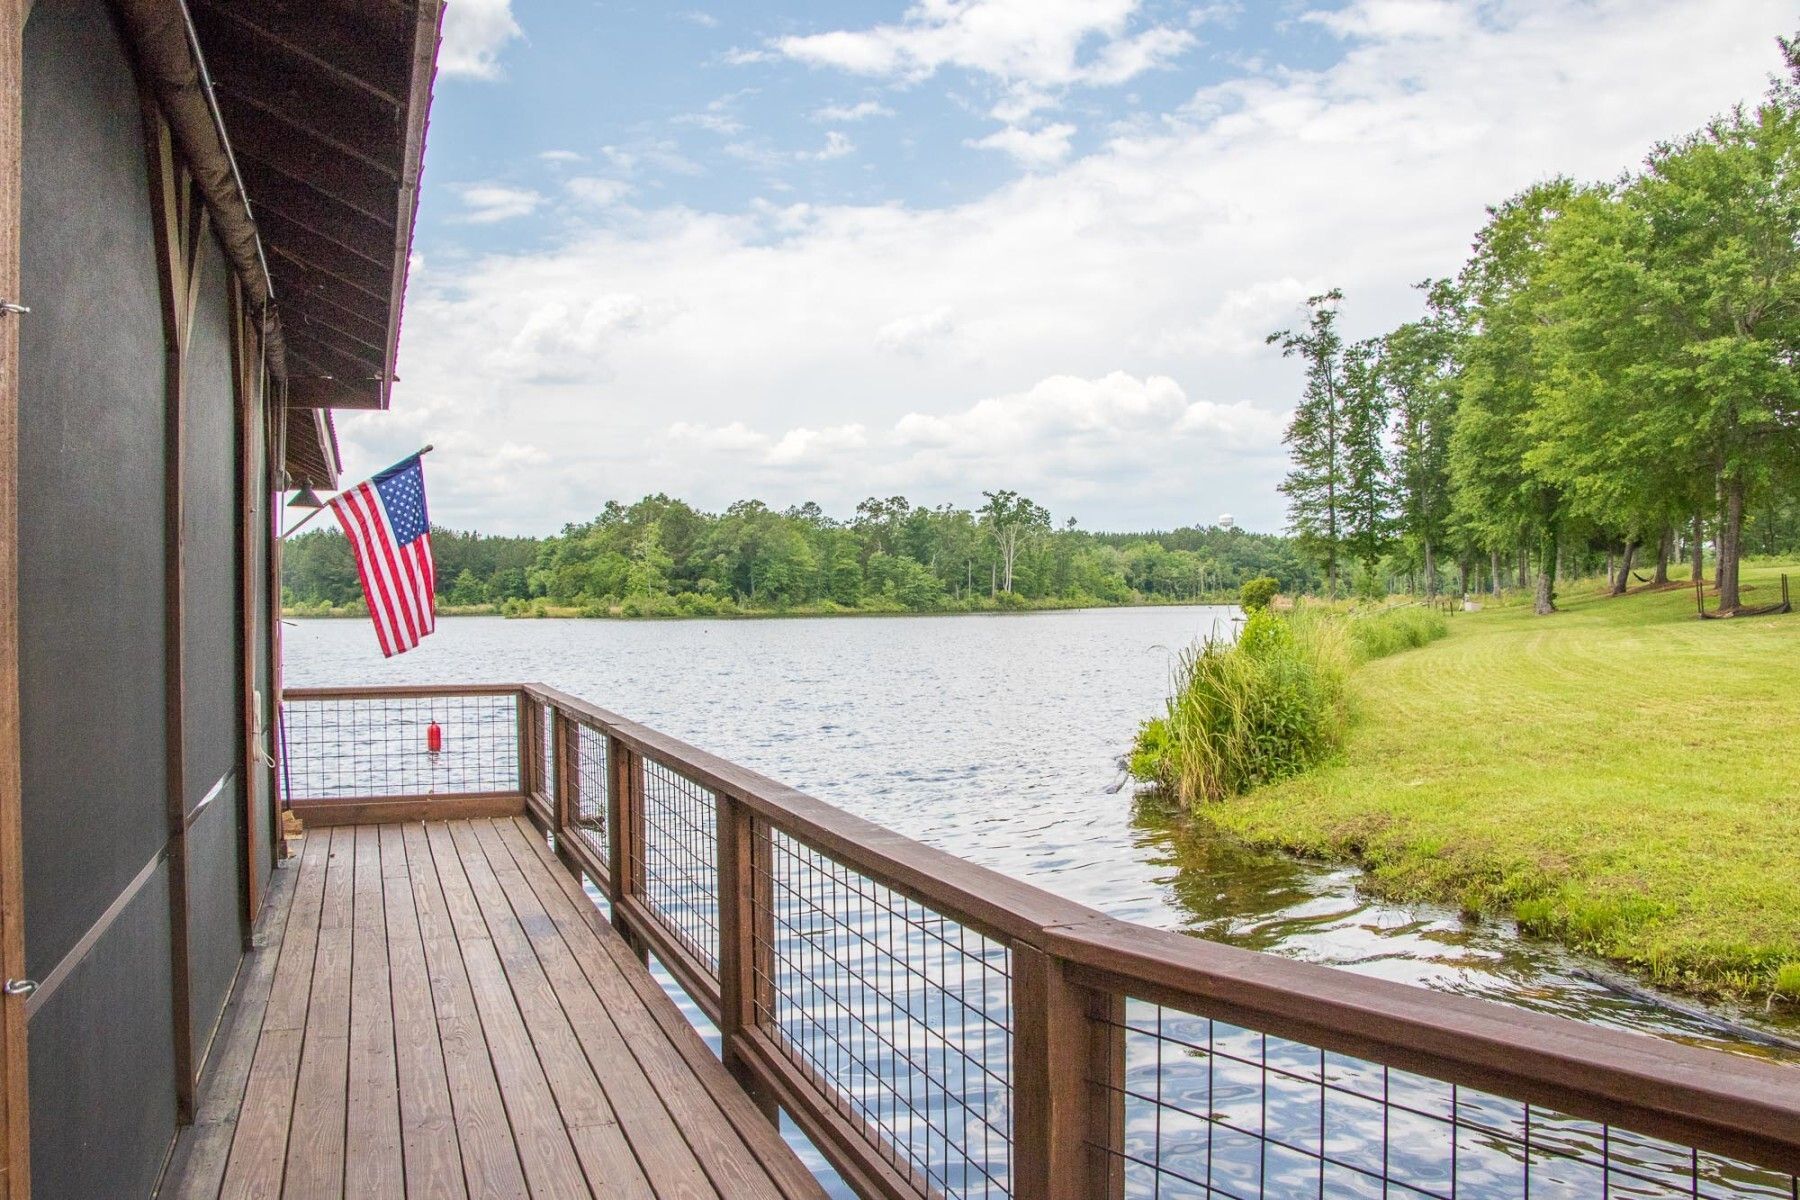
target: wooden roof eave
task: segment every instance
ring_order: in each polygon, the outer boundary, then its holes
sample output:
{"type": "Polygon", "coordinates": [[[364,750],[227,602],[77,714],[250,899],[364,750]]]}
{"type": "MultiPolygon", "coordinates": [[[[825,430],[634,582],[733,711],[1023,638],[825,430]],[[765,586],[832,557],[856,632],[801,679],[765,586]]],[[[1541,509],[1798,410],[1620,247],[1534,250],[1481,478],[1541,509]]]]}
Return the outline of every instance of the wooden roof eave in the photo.
{"type": "Polygon", "coordinates": [[[415,25],[412,59],[412,85],[408,107],[409,117],[402,161],[402,174],[397,198],[396,229],[405,233],[396,238],[385,372],[380,387],[380,407],[387,409],[396,372],[400,325],[411,256],[411,243],[415,223],[430,100],[435,74],[443,11],[443,0],[421,0],[415,25]]]}
{"type": "MultiPolygon", "coordinates": [[[[153,90],[209,212],[217,235],[256,308],[265,309],[273,299],[273,287],[247,195],[237,169],[226,130],[214,99],[198,41],[184,4],[159,0],[113,0],[141,70],[153,90]]],[[[285,373],[285,347],[278,321],[267,325],[266,351],[271,370],[279,377],[285,373]]]]}

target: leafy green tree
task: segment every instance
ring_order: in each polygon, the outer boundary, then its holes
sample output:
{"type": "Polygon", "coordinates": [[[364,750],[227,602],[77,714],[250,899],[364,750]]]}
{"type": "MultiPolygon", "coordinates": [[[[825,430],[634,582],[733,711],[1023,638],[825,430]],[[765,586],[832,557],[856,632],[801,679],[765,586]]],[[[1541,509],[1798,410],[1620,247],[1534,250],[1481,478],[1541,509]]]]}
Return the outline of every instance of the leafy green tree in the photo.
{"type": "Polygon", "coordinates": [[[1281,330],[1267,336],[1266,343],[1280,346],[1285,357],[1300,357],[1306,365],[1306,385],[1283,439],[1290,449],[1292,467],[1279,489],[1289,500],[1289,528],[1325,571],[1329,596],[1337,597],[1343,540],[1341,499],[1347,480],[1343,445],[1342,338],[1335,328],[1342,291],[1335,289],[1308,298],[1310,317],[1302,330],[1281,330]]]}
{"type": "Polygon", "coordinates": [[[1012,490],[982,492],[987,502],[980,510],[984,525],[996,548],[999,558],[999,590],[1011,594],[1014,589],[1014,574],[1020,549],[1034,538],[1048,532],[1051,524],[1048,510],[1012,490]]]}
{"type": "Polygon", "coordinates": [[[1535,612],[1553,612],[1559,541],[1567,515],[1563,489],[1532,453],[1538,442],[1533,428],[1538,388],[1544,385],[1554,348],[1550,335],[1542,277],[1546,231],[1576,191],[1568,180],[1554,180],[1528,189],[1492,210],[1460,282],[1469,299],[1470,336],[1463,342],[1459,405],[1449,453],[1457,518],[1486,547],[1530,546],[1536,557],[1535,612]]]}
{"type": "Polygon", "coordinates": [[[1367,571],[1372,573],[1390,545],[1393,526],[1393,489],[1390,480],[1387,448],[1389,419],[1389,401],[1381,379],[1380,341],[1372,339],[1355,343],[1346,349],[1343,361],[1342,413],[1342,452],[1344,471],[1341,518],[1344,550],[1367,571]]]}
{"type": "Polygon", "coordinates": [[[1428,279],[1419,285],[1427,300],[1427,315],[1421,320],[1404,324],[1384,336],[1379,371],[1394,417],[1393,485],[1396,493],[1399,530],[1418,557],[1427,597],[1438,594],[1438,552],[1452,539],[1452,508],[1450,446],[1457,405],[1456,357],[1463,324],[1462,296],[1453,281],[1428,279]]]}

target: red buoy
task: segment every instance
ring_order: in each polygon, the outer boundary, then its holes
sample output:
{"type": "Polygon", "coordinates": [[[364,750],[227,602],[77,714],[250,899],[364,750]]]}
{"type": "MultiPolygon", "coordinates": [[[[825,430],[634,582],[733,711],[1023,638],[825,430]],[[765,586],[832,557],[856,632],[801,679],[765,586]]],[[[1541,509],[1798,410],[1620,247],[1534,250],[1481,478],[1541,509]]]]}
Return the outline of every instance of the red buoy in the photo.
{"type": "Polygon", "coordinates": [[[443,730],[434,720],[428,725],[427,734],[427,746],[428,752],[435,754],[441,751],[443,747],[443,730]]]}

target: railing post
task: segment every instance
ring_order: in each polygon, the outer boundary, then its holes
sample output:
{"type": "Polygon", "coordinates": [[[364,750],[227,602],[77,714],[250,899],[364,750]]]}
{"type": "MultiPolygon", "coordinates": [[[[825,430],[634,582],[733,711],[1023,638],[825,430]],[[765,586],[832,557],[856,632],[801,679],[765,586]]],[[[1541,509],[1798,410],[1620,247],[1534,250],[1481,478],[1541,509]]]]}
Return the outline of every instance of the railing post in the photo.
{"type": "Polygon", "coordinates": [[[648,947],[634,932],[623,902],[642,893],[642,881],[637,877],[641,854],[638,847],[642,829],[643,806],[641,765],[636,754],[618,737],[609,734],[607,805],[611,922],[641,959],[648,962],[648,947]]]}
{"type": "Polygon", "coordinates": [[[1123,1194],[1123,1160],[1115,1153],[1123,1144],[1123,1031],[1108,1019],[1117,1001],[1069,981],[1062,960],[1022,943],[1011,946],[1013,1038],[1013,1194],[1016,1200],[1115,1200],[1123,1194]]]}
{"type": "Polygon", "coordinates": [[[751,809],[733,796],[720,791],[715,794],[717,839],[720,1018],[719,1023],[723,1062],[772,1124],[779,1121],[779,1107],[737,1050],[736,1040],[758,1024],[758,1008],[766,1009],[772,1001],[772,982],[763,958],[770,953],[774,916],[767,906],[769,861],[766,846],[760,847],[756,820],[751,809]]]}
{"type": "Polygon", "coordinates": [[[579,731],[572,720],[558,709],[546,708],[551,720],[551,754],[555,769],[551,794],[552,823],[559,848],[570,837],[579,808],[580,782],[579,772],[574,766],[577,755],[579,731]]]}
{"type": "Polygon", "coordinates": [[[527,691],[521,688],[515,695],[518,738],[518,780],[520,793],[528,802],[537,793],[542,775],[541,752],[541,738],[538,734],[537,706],[527,691]]]}

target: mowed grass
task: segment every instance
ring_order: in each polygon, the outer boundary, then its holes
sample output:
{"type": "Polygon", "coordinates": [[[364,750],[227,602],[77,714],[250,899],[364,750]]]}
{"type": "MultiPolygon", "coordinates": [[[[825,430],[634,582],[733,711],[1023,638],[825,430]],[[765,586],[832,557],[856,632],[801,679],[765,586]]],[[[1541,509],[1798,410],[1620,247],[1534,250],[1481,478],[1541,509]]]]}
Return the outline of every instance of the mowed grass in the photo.
{"type": "MultiPolygon", "coordinates": [[[[1450,900],[1472,913],[1516,915],[1524,926],[1635,968],[1665,987],[1788,1004],[1800,1002],[1800,614],[1700,622],[1690,588],[1607,597],[1593,584],[1565,590],[1559,615],[1537,618],[1523,605],[1454,616],[1445,640],[1362,666],[1350,681],[1356,720],[1342,753],[1315,771],[1202,809],[1211,820],[1253,843],[1363,863],[1371,888],[1390,897],[1450,900]]],[[[1747,605],[1774,600],[1784,568],[1800,580],[1800,565],[1746,564],[1747,605]]]]}

